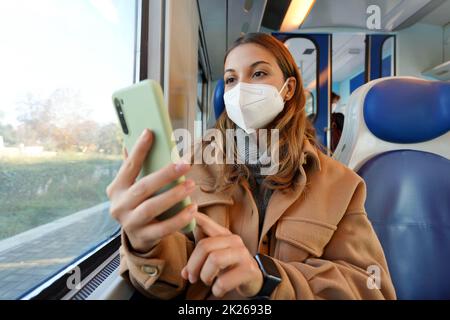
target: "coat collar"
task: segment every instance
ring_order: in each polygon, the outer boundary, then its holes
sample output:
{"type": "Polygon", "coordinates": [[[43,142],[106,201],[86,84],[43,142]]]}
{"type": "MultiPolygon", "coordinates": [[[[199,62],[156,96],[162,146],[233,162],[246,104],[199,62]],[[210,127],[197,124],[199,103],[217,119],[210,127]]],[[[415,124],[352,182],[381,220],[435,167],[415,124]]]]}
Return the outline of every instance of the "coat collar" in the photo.
{"type": "Polygon", "coordinates": [[[305,139],[303,147],[303,154],[302,152],[303,159],[302,166],[307,166],[305,165],[311,164],[311,168],[310,169],[314,171],[316,170],[321,171],[321,166],[320,159],[318,153],[317,148],[312,145],[309,141],[309,140],[305,139]]]}

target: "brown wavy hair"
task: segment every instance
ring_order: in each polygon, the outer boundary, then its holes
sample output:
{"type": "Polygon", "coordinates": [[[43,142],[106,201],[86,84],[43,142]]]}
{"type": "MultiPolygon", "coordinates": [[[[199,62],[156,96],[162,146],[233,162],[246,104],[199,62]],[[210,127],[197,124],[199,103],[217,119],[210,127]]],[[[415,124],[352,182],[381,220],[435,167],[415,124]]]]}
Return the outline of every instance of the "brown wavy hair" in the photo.
{"type": "MultiPolygon", "coordinates": [[[[306,115],[305,108],[305,98],[302,79],[295,61],[290,52],[285,45],[274,37],[264,33],[249,33],[237,39],[226,53],[224,61],[225,62],[230,52],[239,46],[245,44],[255,44],[264,48],[270,52],[276,59],[278,65],[283,73],[285,82],[290,77],[296,78],[296,86],[294,94],[289,101],[286,102],[283,110],[267,127],[267,129],[279,129],[279,171],[274,175],[267,175],[262,183],[268,188],[281,190],[295,187],[294,184],[300,172],[301,165],[300,161],[303,149],[303,144],[306,138],[314,145],[318,146],[315,136],[315,130],[306,115]]],[[[225,164],[219,179],[216,183],[216,188],[226,188],[236,184],[243,179],[247,181],[251,173],[244,164],[225,164]]],[[[221,131],[224,138],[227,129],[235,129],[237,125],[228,117],[226,112],[223,112],[216,122],[215,128],[221,131]]],[[[236,151],[236,140],[234,148],[236,151]]],[[[270,136],[268,141],[270,144],[270,136]]]]}

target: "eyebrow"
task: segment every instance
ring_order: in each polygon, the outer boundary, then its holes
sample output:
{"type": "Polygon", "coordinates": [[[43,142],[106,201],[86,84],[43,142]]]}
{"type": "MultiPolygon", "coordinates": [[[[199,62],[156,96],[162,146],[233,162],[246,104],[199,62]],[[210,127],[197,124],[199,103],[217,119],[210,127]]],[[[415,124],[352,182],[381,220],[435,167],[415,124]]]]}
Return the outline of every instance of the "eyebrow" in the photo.
{"type": "MultiPolygon", "coordinates": [[[[260,60],[262,61],[257,61],[251,64],[250,67],[253,68],[260,64],[265,64],[270,65],[270,63],[260,60]]],[[[226,69],[224,73],[231,72],[235,72],[235,70],[233,69],[226,69]]]]}

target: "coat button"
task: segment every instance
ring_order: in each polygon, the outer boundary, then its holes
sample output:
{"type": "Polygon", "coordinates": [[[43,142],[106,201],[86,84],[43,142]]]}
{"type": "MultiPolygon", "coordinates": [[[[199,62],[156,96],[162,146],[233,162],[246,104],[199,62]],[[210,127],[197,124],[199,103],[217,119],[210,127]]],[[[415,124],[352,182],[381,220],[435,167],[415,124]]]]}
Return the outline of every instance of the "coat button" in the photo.
{"type": "Polygon", "coordinates": [[[145,265],[141,267],[142,271],[149,275],[149,276],[153,277],[157,275],[158,275],[159,271],[158,267],[149,265],[145,265]]]}

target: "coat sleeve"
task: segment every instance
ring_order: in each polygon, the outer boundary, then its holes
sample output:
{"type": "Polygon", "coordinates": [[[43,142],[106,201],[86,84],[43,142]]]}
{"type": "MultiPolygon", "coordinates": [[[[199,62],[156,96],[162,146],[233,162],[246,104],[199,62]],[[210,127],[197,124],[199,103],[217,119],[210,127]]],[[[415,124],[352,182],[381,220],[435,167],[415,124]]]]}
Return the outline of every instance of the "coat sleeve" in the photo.
{"type": "Polygon", "coordinates": [[[162,299],[166,300],[171,299],[181,294],[185,291],[188,282],[181,277],[181,270],[185,266],[194,247],[194,243],[185,235],[179,232],[170,235],[165,237],[151,250],[144,254],[139,254],[131,250],[126,233],[122,229],[122,245],[120,249],[120,263],[119,272],[121,276],[127,280],[140,292],[146,296],[153,299],[162,299]]]}
{"type": "Polygon", "coordinates": [[[364,205],[366,189],[364,182],[360,182],[345,213],[332,237],[324,249],[322,256],[318,258],[309,258],[302,262],[285,262],[275,259],[274,260],[281,274],[282,281],[272,294],[271,299],[396,299],[395,291],[389,273],[383,250],[364,209],[364,205]]]}

